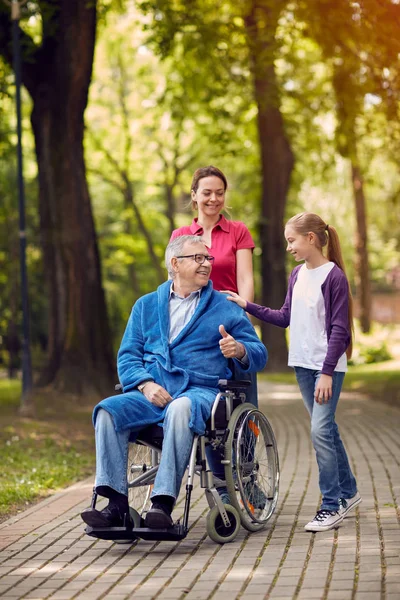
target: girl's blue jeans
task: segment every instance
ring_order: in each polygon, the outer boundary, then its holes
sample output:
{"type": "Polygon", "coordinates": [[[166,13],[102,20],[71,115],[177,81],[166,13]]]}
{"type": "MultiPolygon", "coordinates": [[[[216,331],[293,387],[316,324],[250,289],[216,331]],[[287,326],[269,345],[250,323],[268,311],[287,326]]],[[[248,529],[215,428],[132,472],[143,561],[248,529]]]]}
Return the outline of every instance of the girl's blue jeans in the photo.
{"type": "Polygon", "coordinates": [[[322,496],[321,510],[338,511],[340,498],[348,499],[353,497],[357,491],[357,486],[355,478],[351,470],[345,448],[340,437],[338,427],[335,421],[335,414],[344,378],[345,373],[334,371],[332,385],[332,398],[325,404],[319,404],[315,401],[314,396],[316,385],[321,375],[321,371],[299,367],[295,367],[296,376],[305,406],[311,418],[311,436],[316,455],[319,471],[319,485],[322,496]]]}

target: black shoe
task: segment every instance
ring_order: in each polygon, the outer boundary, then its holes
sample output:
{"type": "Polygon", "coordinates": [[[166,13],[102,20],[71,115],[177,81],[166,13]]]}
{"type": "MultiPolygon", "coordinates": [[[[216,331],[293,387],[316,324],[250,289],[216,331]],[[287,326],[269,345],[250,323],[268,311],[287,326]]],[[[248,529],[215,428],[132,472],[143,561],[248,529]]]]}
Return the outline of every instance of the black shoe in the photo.
{"type": "Polygon", "coordinates": [[[164,504],[154,503],[148,512],[145,518],[145,526],[152,529],[162,529],[169,528],[173,527],[173,521],[167,507],[164,504]]]}
{"type": "MultiPolygon", "coordinates": [[[[81,513],[81,517],[85,523],[93,528],[102,527],[124,527],[124,515],[120,511],[118,507],[114,505],[115,506],[108,506],[100,511],[93,508],[87,508],[81,513]]],[[[126,520],[126,526],[132,525],[129,515],[126,520]]]]}

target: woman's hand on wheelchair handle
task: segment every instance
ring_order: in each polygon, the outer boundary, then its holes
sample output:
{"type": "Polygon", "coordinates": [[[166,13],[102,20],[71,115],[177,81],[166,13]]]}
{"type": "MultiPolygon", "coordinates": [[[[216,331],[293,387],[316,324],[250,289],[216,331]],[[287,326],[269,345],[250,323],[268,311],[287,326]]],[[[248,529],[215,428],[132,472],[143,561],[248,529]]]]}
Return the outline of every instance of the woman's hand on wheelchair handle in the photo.
{"type": "Polygon", "coordinates": [[[147,400],[156,406],[163,408],[173,399],[164,387],[154,382],[150,381],[145,386],[142,393],[143,393],[147,400]]]}

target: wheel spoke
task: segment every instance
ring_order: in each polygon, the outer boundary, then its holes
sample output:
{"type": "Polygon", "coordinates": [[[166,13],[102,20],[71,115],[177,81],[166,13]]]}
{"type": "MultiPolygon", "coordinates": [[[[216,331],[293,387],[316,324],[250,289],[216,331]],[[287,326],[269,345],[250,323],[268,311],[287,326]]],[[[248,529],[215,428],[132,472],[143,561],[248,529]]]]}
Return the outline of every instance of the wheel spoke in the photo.
{"type": "Polygon", "coordinates": [[[225,467],[227,485],[232,504],[240,511],[240,515],[243,526],[251,531],[255,531],[265,525],[275,509],[278,496],[279,472],[277,449],[272,429],[265,415],[249,404],[244,404],[234,411],[229,424],[230,433],[225,448],[225,457],[229,462],[229,466],[225,467]]]}

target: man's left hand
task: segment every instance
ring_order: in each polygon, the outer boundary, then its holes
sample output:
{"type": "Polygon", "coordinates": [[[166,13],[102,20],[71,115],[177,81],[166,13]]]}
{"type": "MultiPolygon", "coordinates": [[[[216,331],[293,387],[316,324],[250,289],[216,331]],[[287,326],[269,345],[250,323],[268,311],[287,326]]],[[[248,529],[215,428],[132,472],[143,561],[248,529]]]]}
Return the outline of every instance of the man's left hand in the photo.
{"type": "Polygon", "coordinates": [[[224,325],[219,325],[219,331],[222,337],[222,338],[219,342],[221,352],[225,358],[236,358],[241,359],[245,354],[245,348],[243,344],[235,340],[230,334],[226,332],[224,325]]]}

